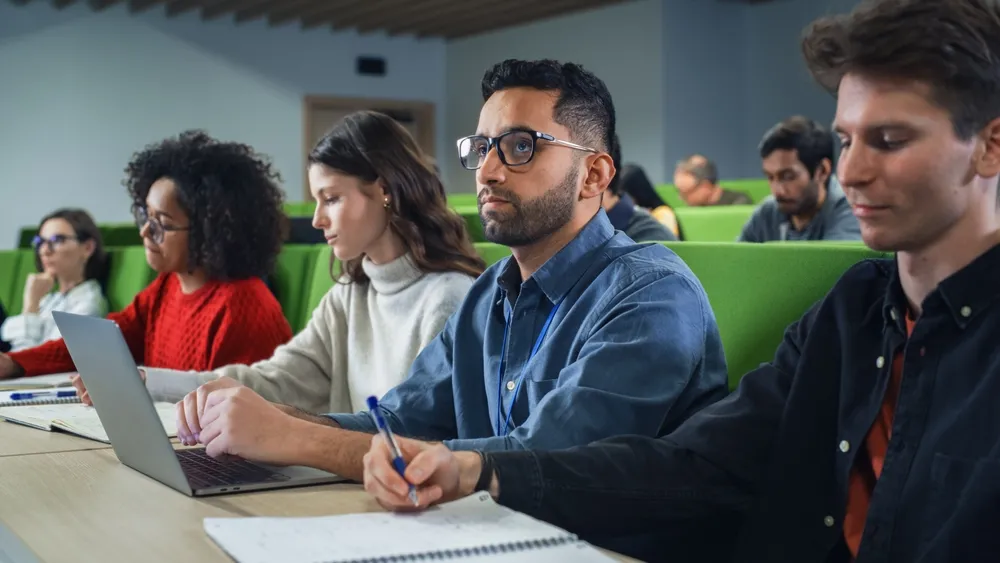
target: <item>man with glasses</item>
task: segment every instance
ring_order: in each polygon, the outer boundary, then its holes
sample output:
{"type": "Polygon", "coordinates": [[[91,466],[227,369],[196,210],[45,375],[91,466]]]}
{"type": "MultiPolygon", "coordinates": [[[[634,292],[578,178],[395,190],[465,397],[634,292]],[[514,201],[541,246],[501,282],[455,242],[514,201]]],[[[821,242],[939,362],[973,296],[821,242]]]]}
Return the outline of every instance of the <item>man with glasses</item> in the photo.
{"type": "MultiPolygon", "coordinates": [[[[451,449],[492,451],[563,448],[618,434],[661,435],[727,393],[727,374],[719,333],[704,290],[687,266],[671,251],[660,245],[639,245],[612,228],[600,200],[615,172],[608,149],[615,132],[615,112],[604,82],[575,64],[508,60],[487,71],[482,83],[484,103],[477,132],[456,142],[463,167],[476,172],[480,214],[488,240],[510,247],[513,255],[482,274],[439,336],[418,355],[407,379],[380,399],[386,421],[397,434],[442,442],[451,449]]],[[[377,428],[367,413],[316,416],[269,403],[249,389],[223,377],[198,403],[207,422],[199,434],[210,455],[231,454],[266,462],[319,467],[355,480],[362,477],[363,457],[377,428]]]]}

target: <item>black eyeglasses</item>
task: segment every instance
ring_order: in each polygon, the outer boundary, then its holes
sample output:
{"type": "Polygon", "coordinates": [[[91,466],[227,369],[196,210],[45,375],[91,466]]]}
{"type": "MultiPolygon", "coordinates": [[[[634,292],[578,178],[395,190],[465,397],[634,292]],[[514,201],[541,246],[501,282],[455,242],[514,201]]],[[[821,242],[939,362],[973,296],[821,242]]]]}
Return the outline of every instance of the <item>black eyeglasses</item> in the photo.
{"type": "Polygon", "coordinates": [[[481,135],[474,135],[462,138],[457,141],[457,146],[460,160],[463,167],[469,170],[475,170],[480,168],[490,150],[495,147],[501,162],[508,166],[519,166],[524,165],[531,161],[535,153],[538,140],[543,140],[547,142],[576,150],[594,153],[599,152],[594,149],[556,138],[548,134],[530,130],[511,130],[497,137],[489,137],[481,135]]]}
{"type": "Polygon", "coordinates": [[[40,252],[40,250],[43,246],[47,248],[49,252],[53,252],[60,247],[66,242],[72,240],[79,240],[77,237],[69,235],[57,234],[47,238],[36,235],[32,240],[32,247],[36,252],[40,252]]]}
{"type": "Polygon", "coordinates": [[[154,243],[159,244],[163,243],[166,232],[185,231],[190,230],[190,227],[180,227],[163,225],[159,220],[154,217],[149,216],[146,208],[139,207],[134,210],[135,221],[137,226],[140,231],[148,224],[149,228],[149,236],[154,243]]]}

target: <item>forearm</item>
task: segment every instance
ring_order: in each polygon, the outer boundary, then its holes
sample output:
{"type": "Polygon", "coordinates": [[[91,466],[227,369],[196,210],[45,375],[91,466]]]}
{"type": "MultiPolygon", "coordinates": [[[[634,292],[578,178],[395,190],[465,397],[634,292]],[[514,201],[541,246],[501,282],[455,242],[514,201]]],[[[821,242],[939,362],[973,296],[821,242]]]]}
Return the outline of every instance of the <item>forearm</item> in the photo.
{"type": "Polygon", "coordinates": [[[283,412],[299,419],[307,421],[315,424],[337,428],[341,426],[334,420],[328,417],[312,414],[292,405],[277,404],[276,406],[283,412]]]}
{"type": "Polygon", "coordinates": [[[370,448],[372,436],[368,434],[350,431],[335,427],[304,423],[289,439],[289,465],[300,465],[321,469],[358,482],[363,481],[363,458],[370,448]]]}

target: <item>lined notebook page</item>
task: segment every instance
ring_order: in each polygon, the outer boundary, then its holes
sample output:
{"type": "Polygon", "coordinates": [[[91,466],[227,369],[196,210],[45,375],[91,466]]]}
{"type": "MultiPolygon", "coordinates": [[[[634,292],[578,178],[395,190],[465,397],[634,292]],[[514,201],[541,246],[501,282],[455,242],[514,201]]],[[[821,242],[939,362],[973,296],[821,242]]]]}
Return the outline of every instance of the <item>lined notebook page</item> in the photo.
{"type": "MultiPolygon", "coordinates": [[[[240,563],[286,562],[291,563],[335,562],[361,559],[372,560],[394,556],[439,553],[446,550],[458,550],[543,541],[572,541],[576,538],[563,530],[496,504],[486,492],[414,514],[373,513],[307,518],[207,518],[204,522],[205,531],[219,546],[240,563]]],[[[490,561],[507,560],[509,554],[476,556],[490,561]]],[[[604,557],[587,545],[585,550],[572,549],[569,553],[592,552],[593,556],[604,557]]],[[[522,557],[508,560],[522,560],[532,549],[526,545],[522,557]]],[[[550,549],[562,549],[558,547],[536,548],[543,553],[550,549]]],[[[609,561],[605,558],[593,561],[609,561]]]]}
{"type": "MultiPolygon", "coordinates": [[[[57,429],[79,435],[83,437],[106,443],[110,441],[95,409],[81,404],[63,404],[55,405],[21,406],[0,408],[0,417],[13,422],[19,422],[41,428],[57,429]]],[[[168,436],[176,437],[176,412],[173,404],[158,401],[154,406],[168,436]]]]}
{"type": "Polygon", "coordinates": [[[24,390],[39,389],[49,389],[59,387],[71,387],[70,377],[73,373],[61,373],[49,375],[0,380],[0,391],[24,390]]]}

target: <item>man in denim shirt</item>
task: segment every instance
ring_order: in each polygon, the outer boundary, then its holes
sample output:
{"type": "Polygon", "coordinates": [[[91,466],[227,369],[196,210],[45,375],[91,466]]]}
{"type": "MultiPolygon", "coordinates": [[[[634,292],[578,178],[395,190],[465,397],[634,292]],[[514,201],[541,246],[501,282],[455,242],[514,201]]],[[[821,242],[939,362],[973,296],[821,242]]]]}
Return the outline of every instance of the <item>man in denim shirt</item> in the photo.
{"type": "MultiPolygon", "coordinates": [[[[657,550],[638,554],[645,559],[671,561],[880,562],[996,561],[1000,555],[1000,208],[997,185],[1000,169],[1000,9],[996,0],[882,0],[863,3],[850,15],[822,19],[807,32],[803,46],[812,72],[839,96],[834,127],[844,146],[837,171],[870,248],[897,251],[896,260],[866,261],[848,271],[828,295],[789,328],[772,362],[744,376],[736,393],[698,413],[665,438],[623,437],[557,452],[457,453],[404,441],[410,482],[417,484],[421,506],[486,489],[501,503],[599,542],[615,534],[658,533],[657,550]]],[[[386,507],[400,507],[402,479],[386,470],[385,445],[376,439],[366,462],[366,486],[386,507]]]]}
{"type": "MultiPolygon", "coordinates": [[[[482,84],[484,101],[477,134],[458,141],[459,155],[465,168],[476,171],[481,216],[488,239],[512,248],[513,256],[493,266],[479,278],[440,335],[418,355],[407,379],[380,400],[394,433],[442,442],[452,449],[496,451],[564,448],[619,434],[660,435],[674,429],[690,415],[726,395],[727,376],[720,338],[705,292],[688,267],[670,250],[658,244],[640,245],[613,229],[601,205],[601,197],[615,171],[607,148],[614,135],[615,111],[604,83],[578,66],[550,61],[504,61],[487,72],[482,84]]],[[[350,478],[362,477],[362,459],[376,430],[368,412],[318,417],[274,405],[225,377],[205,385],[189,403],[208,424],[196,431],[212,456],[226,453],[267,462],[319,467],[350,478]]]]}

